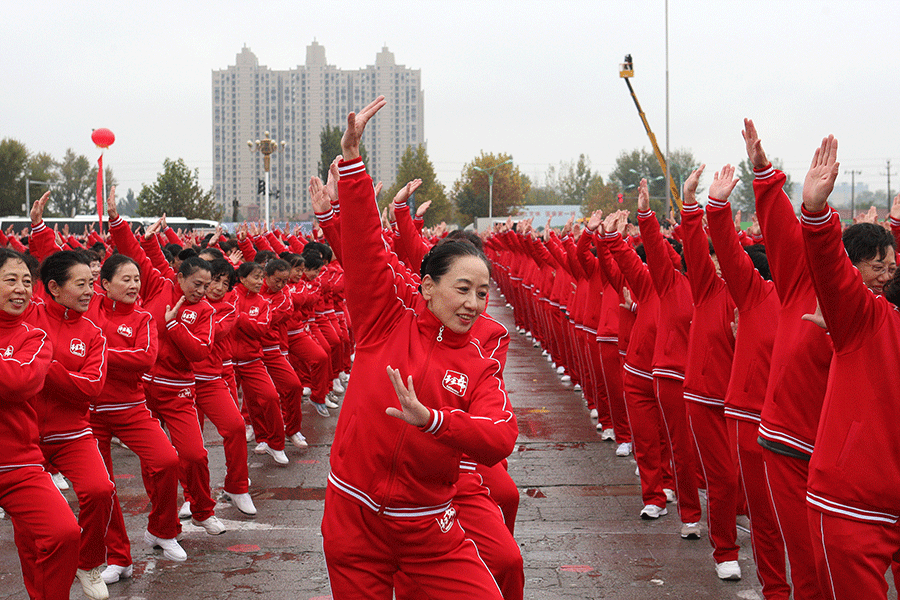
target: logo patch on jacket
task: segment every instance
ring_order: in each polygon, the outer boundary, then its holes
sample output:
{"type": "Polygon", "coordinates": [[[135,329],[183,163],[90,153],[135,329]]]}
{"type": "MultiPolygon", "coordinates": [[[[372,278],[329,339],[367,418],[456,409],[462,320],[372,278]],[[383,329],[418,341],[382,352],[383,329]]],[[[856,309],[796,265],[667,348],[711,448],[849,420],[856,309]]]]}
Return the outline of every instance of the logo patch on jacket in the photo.
{"type": "Polygon", "coordinates": [[[186,310],[182,312],[181,319],[184,323],[191,324],[195,323],[197,316],[196,311],[186,310]]]}
{"type": "Polygon", "coordinates": [[[437,522],[440,528],[443,533],[448,533],[452,527],[456,516],[457,512],[455,508],[451,506],[446,510],[442,516],[436,519],[437,522]]]}
{"type": "Polygon", "coordinates": [[[12,357],[14,352],[14,348],[11,344],[10,346],[6,347],[3,352],[3,356],[6,358],[12,357]]]}
{"type": "Polygon", "coordinates": [[[84,342],[76,338],[71,340],[70,345],[70,350],[71,354],[81,357],[84,357],[86,352],[86,346],[84,342]]]}
{"type": "Polygon", "coordinates": [[[258,316],[260,312],[259,307],[255,306],[254,306],[249,309],[248,314],[250,317],[254,317],[258,316]]]}
{"type": "Polygon", "coordinates": [[[442,384],[445,389],[461,397],[464,396],[467,388],[468,378],[465,374],[450,370],[447,370],[443,378],[442,384]]]}
{"type": "Polygon", "coordinates": [[[122,324],[117,329],[117,333],[125,337],[129,337],[129,338],[133,336],[133,329],[129,326],[122,324]]]}

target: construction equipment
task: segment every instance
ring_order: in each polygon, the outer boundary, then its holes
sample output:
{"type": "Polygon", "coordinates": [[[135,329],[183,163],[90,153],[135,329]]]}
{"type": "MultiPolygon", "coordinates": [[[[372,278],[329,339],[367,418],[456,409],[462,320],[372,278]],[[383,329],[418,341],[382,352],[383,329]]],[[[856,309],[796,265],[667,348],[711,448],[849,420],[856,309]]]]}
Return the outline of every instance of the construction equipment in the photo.
{"type": "Polygon", "coordinates": [[[670,172],[667,168],[666,158],[662,153],[659,147],[656,139],[650,127],[645,114],[642,109],[630,82],[630,78],[634,76],[633,62],[630,53],[625,58],[624,62],[620,64],[619,77],[625,79],[628,88],[638,112],[652,145],[655,155],[664,174],[668,176],[668,181],[669,187],[673,201],[679,212],[682,207],[679,191],[670,172]]]}

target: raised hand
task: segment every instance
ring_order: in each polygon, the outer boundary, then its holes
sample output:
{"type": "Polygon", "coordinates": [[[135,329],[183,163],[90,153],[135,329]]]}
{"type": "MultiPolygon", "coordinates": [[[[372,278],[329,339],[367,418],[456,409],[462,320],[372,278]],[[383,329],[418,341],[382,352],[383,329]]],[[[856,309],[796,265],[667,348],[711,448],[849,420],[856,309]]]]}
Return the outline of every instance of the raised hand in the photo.
{"type": "Polygon", "coordinates": [[[30,212],[31,223],[33,228],[43,220],[43,213],[47,203],[48,203],[50,196],[50,192],[49,190],[43,194],[40,199],[35,202],[32,206],[30,212]]]}
{"type": "Polygon", "coordinates": [[[364,131],[366,125],[370,118],[376,114],[386,103],[384,96],[380,96],[357,113],[352,112],[348,114],[347,121],[347,127],[343,133],[341,141],[342,155],[346,161],[354,160],[359,157],[359,147],[364,131]]]}
{"type": "Polygon", "coordinates": [[[604,233],[610,233],[616,230],[619,217],[619,212],[613,212],[608,215],[602,220],[601,225],[604,233]]]}
{"type": "Polygon", "coordinates": [[[394,197],[391,206],[395,203],[404,204],[408,201],[409,197],[422,185],[422,179],[414,179],[398,190],[398,191],[394,197]]]}
{"type": "MultiPolygon", "coordinates": [[[[722,201],[726,201],[740,180],[734,178],[735,168],[729,164],[724,167],[718,172],[714,174],[714,178],[709,190],[709,197],[722,201]]],[[[738,226],[741,223],[738,220],[738,226]]]]}
{"type": "Polygon", "coordinates": [[[145,231],[144,238],[147,240],[153,239],[151,238],[162,230],[163,217],[162,217],[145,231]]]}
{"type": "Polygon", "coordinates": [[[310,200],[315,213],[320,214],[326,213],[331,209],[331,205],[326,196],[325,187],[320,178],[314,176],[310,178],[309,189],[310,200]]]}
{"type": "Polygon", "coordinates": [[[731,324],[731,330],[734,338],[736,339],[737,334],[739,325],[739,312],[736,307],[734,310],[734,318],[731,324]]]}
{"type": "Polygon", "coordinates": [[[643,212],[650,209],[649,194],[648,184],[646,178],[642,178],[639,185],[637,207],[639,211],[643,212]]]}
{"type": "Polygon", "coordinates": [[[762,147],[758,133],[752,120],[744,118],[744,129],[742,133],[746,146],[747,154],[754,169],[761,169],[766,167],[770,164],[762,147]]]}
{"type": "Polygon", "coordinates": [[[622,291],[623,301],[620,305],[620,307],[624,308],[630,311],[632,308],[633,302],[631,294],[627,287],[623,287],[622,291]]]}
{"type": "MultiPolygon", "coordinates": [[[[339,154],[332,162],[330,166],[324,191],[326,198],[331,205],[337,205],[339,200],[338,191],[338,182],[340,178],[338,164],[343,157],[339,154]]],[[[380,188],[376,187],[375,194],[377,199],[380,188]]]]}
{"type": "Polygon", "coordinates": [[[421,218],[425,215],[432,202],[431,200],[427,200],[419,205],[416,210],[416,217],[421,218]]]}
{"type": "MultiPolygon", "coordinates": [[[[698,187],[700,178],[705,168],[705,164],[703,164],[693,171],[683,184],[683,204],[692,205],[697,204],[695,195],[698,187]]],[[[710,195],[712,195],[712,191],[710,191],[710,195]]]]}
{"type": "Polygon", "coordinates": [[[117,210],[116,197],[115,193],[116,191],[116,187],[112,186],[106,201],[106,209],[108,217],[110,221],[114,221],[119,218],[119,214],[117,210]]]}
{"type": "Polygon", "coordinates": [[[821,145],[816,151],[803,185],[803,203],[807,210],[814,212],[823,210],[832,191],[840,166],[837,160],[837,141],[832,134],[824,138],[821,145]]]}
{"type": "Polygon", "coordinates": [[[811,314],[805,314],[801,316],[801,320],[809,321],[823,329],[827,330],[827,326],[821,311],[821,308],[817,299],[817,304],[815,312],[811,314]]]}
{"type": "Polygon", "coordinates": [[[757,236],[761,235],[761,229],[756,212],[751,216],[752,220],[752,224],[748,229],[748,234],[752,236],[757,236]]]}
{"type": "Polygon", "coordinates": [[[395,417],[417,427],[421,427],[427,424],[431,417],[431,411],[418,400],[415,393],[412,376],[408,376],[408,387],[404,383],[399,371],[388,365],[386,370],[400,402],[402,408],[388,407],[385,411],[387,415],[395,417]]]}
{"type": "Polygon", "coordinates": [[[896,220],[900,220],[900,192],[893,198],[893,202],[890,211],[890,217],[896,220]]]}
{"type": "Polygon", "coordinates": [[[374,188],[376,198],[379,196],[383,188],[383,183],[382,181],[378,181],[374,188]]]}
{"type": "Polygon", "coordinates": [[[596,231],[598,227],[602,224],[603,220],[603,214],[602,210],[597,210],[593,212],[586,225],[587,230],[592,232],[596,231]]]}

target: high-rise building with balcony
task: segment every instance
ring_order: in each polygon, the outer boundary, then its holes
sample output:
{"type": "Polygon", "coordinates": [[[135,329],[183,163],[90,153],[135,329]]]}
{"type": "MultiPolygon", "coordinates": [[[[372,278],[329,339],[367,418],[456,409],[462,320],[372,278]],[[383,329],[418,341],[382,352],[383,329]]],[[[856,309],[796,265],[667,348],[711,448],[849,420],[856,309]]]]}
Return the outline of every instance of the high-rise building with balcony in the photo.
{"type": "Polygon", "coordinates": [[[264,178],[263,157],[248,148],[247,141],[262,140],[268,131],[272,140],[287,142],[272,155],[270,174],[270,216],[275,222],[307,219],[312,211],[307,190],[310,177],[319,173],[321,157],[320,134],[326,126],[345,127],[347,114],[364,106],[379,95],[386,96],[387,104],[367,126],[363,139],[368,157],[368,168],[374,179],[384,181],[386,186],[393,184],[400,159],[407,147],[424,144],[423,115],[424,95],[421,88],[421,72],[395,63],[393,54],[385,47],[376,56],[375,64],[356,70],[343,70],[327,63],[324,47],[314,41],[307,48],[305,65],[279,72],[262,65],[246,45],[237,55],[235,65],[212,72],[213,185],[217,200],[223,207],[226,220],[230,220],[236,206],[239,220],[260,220],[264,214],[264,196],[258,193],[258,181],[264,178]]]}

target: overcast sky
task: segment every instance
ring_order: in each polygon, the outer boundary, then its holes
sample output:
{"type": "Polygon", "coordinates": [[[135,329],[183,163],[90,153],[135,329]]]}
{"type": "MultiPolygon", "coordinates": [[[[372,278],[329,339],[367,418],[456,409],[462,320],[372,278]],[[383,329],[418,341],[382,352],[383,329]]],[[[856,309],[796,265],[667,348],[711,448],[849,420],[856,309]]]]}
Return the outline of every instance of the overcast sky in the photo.
{"type": "MultiPolygon", "coordinates": [[[[508,152],[526,175],[541,180],[549,166],[587,154],[593,168],[606,178],[621,150],[651,147],[617,67],[627,52],[634,56],[634,88],[662,147],[666,140],[665,0],[502,1],[496,0],[332,3],[297,1],[156,2],[5,2],[0,32],[3,90],[0,96],[0,138],[18,138],[33,152],[46,151],[59,159],[69,147],[94,159],[98,154],[89,137],[93,128],[109,127],[118,139],[105,156],[123,190],[153,182],[165,158],[183,158],[208,187],[212,179],[211,72],[235,64],[235,56],[246,44],[264,65],[281,71],[305,63],[305,47],[315,39],[325,47],[327,62],[345,70],[370,65],[385,44],[400,64],[422,71],[427,148],[440,180],[449,187],[478,152],[508,152]]],[[[669,73],[670,149],[687,148],[709,166],[703,184],[709,186],[711,169],[743,159],[742,117],[754,117],[769,157],[780,157],[795,181],[802,181],[813,151],[823,136],[832,133],[839,139],[842,170],[862,170],[857,179],[874,190],[886,188],[886,159],[892,159],[892,190],[899,190],[900,76],[900,8],[895,0],[786,0],[750,3],[721,0],[669,0],[669,73]]]]}

